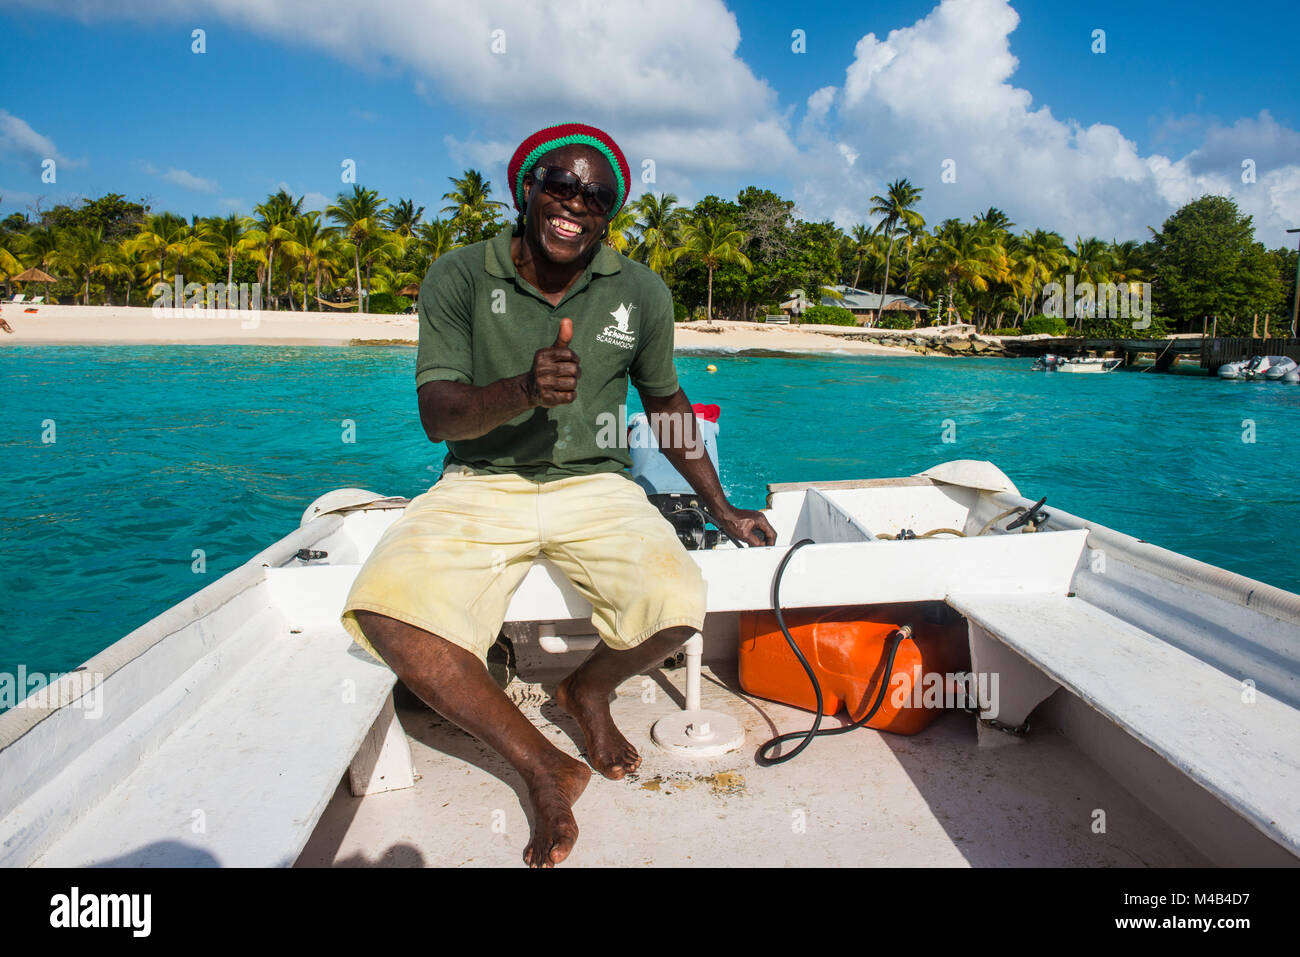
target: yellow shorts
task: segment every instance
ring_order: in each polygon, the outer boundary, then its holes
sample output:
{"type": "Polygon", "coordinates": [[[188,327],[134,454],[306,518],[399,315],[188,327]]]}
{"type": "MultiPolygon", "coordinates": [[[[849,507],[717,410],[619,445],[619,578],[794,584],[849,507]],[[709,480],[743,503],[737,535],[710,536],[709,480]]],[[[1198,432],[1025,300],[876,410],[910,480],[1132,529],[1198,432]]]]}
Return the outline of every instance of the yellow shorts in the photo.
{"type": "Polygon", "coordinates": [[[539,554],[554,563],[593,606],[592,622],[604,643],[617,650],[631,648],[669,626],[702,628],[706,607],[706,586],[700,569],[638,485],[617,472],[583,476],[542,483],[512,475],[474,474],[451,469],[427,492],[412,499],[401,517],[385,532],[358,574],[345,603],[342,622],[349,634],[372,655],[379,656],[358,627],[354,611],[366,610],[397,619],[441,637],[485,659],[500,630],[511,598],[539,554]]]}

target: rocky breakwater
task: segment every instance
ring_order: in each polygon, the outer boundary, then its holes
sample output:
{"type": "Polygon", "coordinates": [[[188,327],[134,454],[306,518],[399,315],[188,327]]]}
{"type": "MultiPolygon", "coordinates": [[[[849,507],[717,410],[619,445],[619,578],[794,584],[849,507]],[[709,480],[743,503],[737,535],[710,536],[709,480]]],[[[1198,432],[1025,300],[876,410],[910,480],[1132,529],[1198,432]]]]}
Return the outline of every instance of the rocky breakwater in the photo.
{"type": "Polygon", "coordinates": [[[974,332],[972,326],[963,326],[956,330],[927,328],[911,330],[894,330],[863,327],[857,328],[800,326],[801,329],[877,345],[907,348],[924,355],[1007,357],[1013,354],[1006,350],[1000,337],[982,336],[974,332]]]}

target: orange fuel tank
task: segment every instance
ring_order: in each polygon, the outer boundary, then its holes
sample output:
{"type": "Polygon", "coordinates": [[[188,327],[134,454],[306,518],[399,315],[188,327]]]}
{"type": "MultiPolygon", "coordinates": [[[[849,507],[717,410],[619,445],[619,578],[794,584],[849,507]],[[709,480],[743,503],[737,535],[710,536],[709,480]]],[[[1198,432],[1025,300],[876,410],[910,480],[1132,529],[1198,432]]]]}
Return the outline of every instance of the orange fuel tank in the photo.
{"type": "MultiPolygon", "coordinates": [[[[866,727],[907,735],[918,733],[934,721],[951,702],[951,675],[970,669],[966,623],[942,605],[914,603],[793,610],[784,613],[786,626],[822,685],[825,713],[834,714],[846,707],[853,722],[867,714],[879,691],[891,634],[903,623],[913,627],[912,637],[900,643],[883,703],[866,727]]],[[[740,619],[739,680],[746,693],[813,711],[817,705],[810,679],[791,650],[772,611],[742,612],[740,619]]]]}

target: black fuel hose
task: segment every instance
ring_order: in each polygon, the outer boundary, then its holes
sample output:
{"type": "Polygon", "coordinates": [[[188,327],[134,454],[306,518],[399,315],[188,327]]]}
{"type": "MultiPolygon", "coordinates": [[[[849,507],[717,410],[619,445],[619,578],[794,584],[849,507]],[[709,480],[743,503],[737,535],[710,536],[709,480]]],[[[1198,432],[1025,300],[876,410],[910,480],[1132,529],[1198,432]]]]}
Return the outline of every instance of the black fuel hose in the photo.
{"type": "Polygon", "coordinates": [[[890,644],[878,694],[874,703],[862,718],[846,726],[827,729],[820,728],[824,713],[824,699],[821,687],[816,675],[793,638],[785,622],[779,599],[779,589],[787,565],[796,551],[805,545],[814,544],[812,539],[803,539],[793,545],[782,559],[774,576],[771,594],[771,600],[778,624],[791,649],[809,677],[816,697],[816,716],[812,727],[806,732],[791,732],[774,737],[760,747],[757,756],[760,765],[771,766],[789,761],[805,749],[816,736],[842,734],[863,726],[873,718],[883,703],[893,669],[896,653],[902,641],[911,636],[911,627],[904,625],[890,635],[890,644]],[[802,742],[790,752],[776,757],[769,756],[769,752],[781,744],[802,737],[802,742]]]}

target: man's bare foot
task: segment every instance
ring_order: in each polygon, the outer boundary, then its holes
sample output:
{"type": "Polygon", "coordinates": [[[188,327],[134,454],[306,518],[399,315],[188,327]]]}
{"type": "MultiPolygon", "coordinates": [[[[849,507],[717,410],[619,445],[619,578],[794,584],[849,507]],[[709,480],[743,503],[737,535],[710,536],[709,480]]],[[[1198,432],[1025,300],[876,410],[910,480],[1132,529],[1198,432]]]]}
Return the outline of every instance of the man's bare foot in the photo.
{"type": "Polygon", "coordinates": [[[617,780],[638,769],[642,759],[636,749],[621,733],[613,721],[606,695],[585,690],[575,678],[576,672],[563,680],[557,688],[555,699],[561,708],[578,722],[585,738],[588,760],[594,768],[607,778],[617,780]]]}
{"type": "Polygon", "coordinates": [[[523,854],[524,861],[531,867],[552,867],[566,859],[576,842],[579,830],[571,808],[586,788],[592,771],[584,764],[563,754],[554,768],[540,774],[529,782],[529,796],[534,812],[534,831],[530,842],[523,854]]]}

